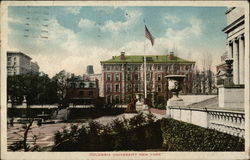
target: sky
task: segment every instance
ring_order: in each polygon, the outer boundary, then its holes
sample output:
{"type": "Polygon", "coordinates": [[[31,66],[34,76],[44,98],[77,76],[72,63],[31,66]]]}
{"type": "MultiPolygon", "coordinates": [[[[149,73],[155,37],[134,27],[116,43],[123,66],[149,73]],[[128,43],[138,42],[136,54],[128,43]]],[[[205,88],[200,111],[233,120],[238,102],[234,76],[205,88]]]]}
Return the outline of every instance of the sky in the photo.
{"type": "Polygon", "coordinates": [[[69,72],[81,75],[85,73],[87,65],[94,65],[94,69],[95,73],[101,73],[101,68],[100,61],[106,60],[119,55],[121,51],[125,51],[127,55],[144,55],[144,41],[145,43],[145,54],[150,55],[165,55],[172,51],[179,57],[189,60],[196,61],[198,69],[203,69],[204,64],[212,63],[212,69],[214,69],[216,64],[220,64],[220,56],[226,51],[226,34],[221,31],[226,25],[226,18],[225,13],[228,7],[203,7],[161,6],[85,6],[83,7],[74,6],[8,6],[8,50],[13,51],[20,51],[32,57],[32,60],[38,62],[40,69],[51,77],[60,71],[64,69],[69,72]],[[144,32],[144,27],[145,23],[151,33],[155,38],[155,44],[152,46],[149,40],[145,39],[144,32]]]}

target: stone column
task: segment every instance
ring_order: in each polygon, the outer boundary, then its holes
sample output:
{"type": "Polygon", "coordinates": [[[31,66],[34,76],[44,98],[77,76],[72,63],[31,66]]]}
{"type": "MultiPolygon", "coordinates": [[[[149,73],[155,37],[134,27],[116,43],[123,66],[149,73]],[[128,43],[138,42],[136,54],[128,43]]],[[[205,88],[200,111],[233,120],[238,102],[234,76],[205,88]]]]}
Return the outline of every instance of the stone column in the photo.
{"type": "Polygon", "coordinates": [[[228,58],[233,58],[232,47],[232,43],[233,42],[229,41],[227,43],[227,50],[228,58]]]}
{"type": "Polygon", "coordinates": [[[244,53],[245,55],[244,50],[244,35],[241,35],[239,38],[239,84],[244,84],[244,60],[245,56],[244,53]]]}
{"type": "Polygon", "coordinates": [[[239,54],[238,41],[239,40],[235,39],[233,41],[233,61],[234,59],[233,66],[233,78],[234,84],[239,84],[239,54]]]}

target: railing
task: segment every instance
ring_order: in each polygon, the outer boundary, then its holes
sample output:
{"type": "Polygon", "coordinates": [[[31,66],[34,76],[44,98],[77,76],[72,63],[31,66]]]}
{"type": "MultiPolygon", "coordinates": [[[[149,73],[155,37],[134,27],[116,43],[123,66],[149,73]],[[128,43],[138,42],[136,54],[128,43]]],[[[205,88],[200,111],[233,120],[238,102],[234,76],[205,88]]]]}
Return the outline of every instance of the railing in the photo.
{"type": "Polygon", "coordinates": [[[175,107],[167,107],[167,117],[171,117],[172,118],[190,123],[201,126],[202,127],[213,129],[230,134],[236,136],[240,137],[244,137],[245,135],[245,116],[244,112],[233,111],[225,110],[220,110],[203,108],[199,108],[175,107]]]}
{"type": "Polygon", "coordinates": [[[209,121],[209,128],[213,129],[233,135],[241,137],[244,137],[245,127],[244,128],[245,122],[245,117],[244,113],[235,112],[231,112],[213,111],[208,111],[209,121]]]}

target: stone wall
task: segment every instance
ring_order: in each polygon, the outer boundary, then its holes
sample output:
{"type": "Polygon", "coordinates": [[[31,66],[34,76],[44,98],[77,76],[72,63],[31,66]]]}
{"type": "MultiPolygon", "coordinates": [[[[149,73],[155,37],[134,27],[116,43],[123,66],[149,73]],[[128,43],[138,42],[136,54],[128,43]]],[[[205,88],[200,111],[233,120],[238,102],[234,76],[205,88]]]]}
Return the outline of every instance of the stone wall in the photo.
{"type": "Polygon", "coordinates": [[[244,108],[244,87],[242,86],[234,86],[226,87],[222,86],[224,87],[219,87],[219,107],[224,108],[244,108]]]}

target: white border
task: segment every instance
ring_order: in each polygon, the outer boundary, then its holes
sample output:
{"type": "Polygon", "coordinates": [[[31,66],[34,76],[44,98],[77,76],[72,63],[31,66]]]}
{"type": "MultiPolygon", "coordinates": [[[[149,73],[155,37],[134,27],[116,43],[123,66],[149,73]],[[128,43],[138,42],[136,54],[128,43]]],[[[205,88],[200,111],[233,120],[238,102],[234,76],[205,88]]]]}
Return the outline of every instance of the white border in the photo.
{"type": "MultiPolygon", "coordinates": [[[[249,80],[250,70],[249,65],[250,61],[249,50],[249,3],[246,1],[143,1],[88,1],[82,2],[74,1],[76,2],[62,1],[27,1],[8,1],[10,2],[4,1],[1,5],[1,63],[1,98],[1,155],[1,159],[87,159],[91,160],[112,159],[177,159],[242,159],[248,159],[250,154],[250,147],[249,142],[250,134],[249,125],[250,121],[249,119],[250,111],[249,107],[250,101],[249,80]],[[246,90],[245,95],[245,110],[246,126],[245,124],[246,132],[245,136],[246,140],[246,151],[244,152],[161,152],[161,157],[157,156],[143,157],[139,156],[131,157],[99,157],[87,156],[90,154],[87,152],[31,152],[27,153],[21,152],[6,152],[7,147],[7,143],[6,108],[6,66],[6,61],[7,31],[7,6],[23,6],[21,5],[40,6],[108,6],[112,5],[129,6],[240,6],[245,8],[246,17],[245,22],[246,27],[245,30],[246,43],[245,50],[245,85],[246,90]]],[[[139,153],[137,152],[130,152],[133,153],[139,153]]]]}

